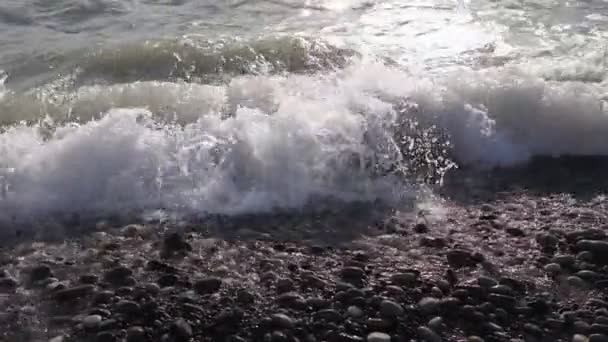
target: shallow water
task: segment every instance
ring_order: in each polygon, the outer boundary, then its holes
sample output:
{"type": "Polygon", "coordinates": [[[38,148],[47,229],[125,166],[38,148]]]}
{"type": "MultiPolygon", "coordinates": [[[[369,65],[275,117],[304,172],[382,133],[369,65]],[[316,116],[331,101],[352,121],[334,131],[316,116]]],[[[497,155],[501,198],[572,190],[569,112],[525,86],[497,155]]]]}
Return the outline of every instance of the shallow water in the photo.
{"type": "Polygon", "coordinates": [[[392,203],[410,197],[416,184],[423,180],[440,180],[445,171],[456,166],[512,166],[536,156],[608,155],[608,116],[604,104],[606,96],[605,39],[608,28],[608,3],[601,1],[363,1],[201,1],[27,0],[0,4],[0,85],[0,173],[2,218],[44,217],[55,212],[120,212],[158,208],[192,212],[226,214],[269,211],[275,208],[301,208],[312,199],[331,197],[346,201],[382,199],[392,203]]]}

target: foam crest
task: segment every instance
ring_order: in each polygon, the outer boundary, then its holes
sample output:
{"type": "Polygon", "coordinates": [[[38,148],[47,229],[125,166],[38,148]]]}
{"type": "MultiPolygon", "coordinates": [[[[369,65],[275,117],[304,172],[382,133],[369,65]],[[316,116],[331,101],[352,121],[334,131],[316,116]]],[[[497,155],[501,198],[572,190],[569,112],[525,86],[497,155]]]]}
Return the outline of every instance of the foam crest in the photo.
{"type": "Polygon", "coordinates": [[[413,74],[380,64],[359,62],[343,70],[320,75],[257,76],[237,77],[223,87],[161,82],[150,82],[81,88],[65,108],[74,118],[61,120],[50,118],[36,125],[20,124],[5,127],[0,137],[0,152],[3,192],[0,208],[3,216],[36,217],[56,212],[111,213],[159,208],[196,213],[241,213],[271,211],[275,208],[299,208],[320,197],[351,201],[382,199],[390,202],[410,196],[416,172],[425,167],[440,174],[450,167],[450,158],[460,164],[486,166],[511,165],[539,155],[607,155],[608,116],[603,105],[604,90],[596,84],[545,81],[506,68],[482,72],[463,71],[439,78],[413,74]]]}

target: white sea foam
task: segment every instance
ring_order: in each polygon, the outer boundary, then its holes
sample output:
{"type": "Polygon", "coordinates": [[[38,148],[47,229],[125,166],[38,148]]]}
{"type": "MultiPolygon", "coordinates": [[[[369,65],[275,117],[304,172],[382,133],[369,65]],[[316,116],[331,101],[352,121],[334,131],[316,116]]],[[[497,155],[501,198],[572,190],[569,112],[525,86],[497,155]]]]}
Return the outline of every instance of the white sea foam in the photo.
{"type": "Polygon", "coordinates": [[[430,154],[431,145],[404,144],[398,131],[405,119],[412,119],[424,127],[436,126],[448,135],[452,144],[451,157],[461,164],[488,165],[511,165],[535,155],[608,155],[608,116],[603,107],[603,89],[596,84],[545,81],[504,69],[482,72],[461,72],[438,79],[417,75],[379,64],[360,62],[343,70],[322,75],[253,76],[235,78],[225,87],[153,82],[83,88],[73,96],[70,113],[85,120],[58,124],[53,132],[44,127],[54,123],[35,125],[17,124],[0,134],[0,164],[4,189],[0,207],[3,217],[35,217],[55,212],[122,212],[146,208],[165,208],[201,213],[238,213],[268,211],[276,207],[299,208],[317,196],[329,196],[345,200],[399,199],[411,190],[393,172],[375,173],[370,171],[370,163],[382,164],[382,170],[405,170],[412,165],[408,157],[411,149],[430,154]],[[175,123],[167,124],[167,118],[178,118],[175,123]]]}

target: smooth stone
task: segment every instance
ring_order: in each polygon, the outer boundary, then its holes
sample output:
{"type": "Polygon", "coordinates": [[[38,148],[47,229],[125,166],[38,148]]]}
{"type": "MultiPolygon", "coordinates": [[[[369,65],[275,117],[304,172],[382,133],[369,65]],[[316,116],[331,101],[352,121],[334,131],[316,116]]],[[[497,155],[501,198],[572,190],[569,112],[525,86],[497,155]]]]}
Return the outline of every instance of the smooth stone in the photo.
{"type": "Polygon", "coordinates": [[[481,276],[478,278],[478,282],[479,286],[486,288],[490,288],[494,286],[498,285],[498,281],[492,278],[483,276],[481,276]]]}
{"type": "Polygon", "coordinates": [[[364,314],[363,310],[356,306],[349,306],[347,309],[347,315],[354,318],[358,318],[363,316],[364,314]]]}
{"type": "Polygon", "coordinates": [[[584,334],[590,333],[589,332],[591,328],[591,325],[583,321],[575,321],[573,324],[573,328],[574,332],[584,334]]]}
{"type": "Polygon", "coordinates": [[[367,337],[367,342],[389,342],[391,341],[391,337],[388,334],[380,332],[371,332],[367,337]]]}
{"type": "Polygon", "coordinates": [[[467,342],[485,342],[481,337],[475,336],[471,336],[467,337],[467,342]]]}
{"type": "Polygon", "coordinates": [[[92,285],[97,283],[98,279],[99,278],[95,275],[91,274],[84,274],[86,275],[81,275],[79,278],[79,282],[82,284],[90,284],[92,285]]]}
{"type": "Polygon", "coordinates": [[[33,282],[32,283],[41,281],[53,276],[53,275],[52,271],[50,267],[46,265],[41,265],[34,267],[30,272],[30,282],[33,282]]]}
{"type": "Polygon", "coordinates": [[[421,299],[418,303],[418,305],[421,311],[425,314],[432,314],[436,312],[439,308],[441,303],[441,300],[433,297],[426,297],[421,299]]]}
{"type": "Polygon", "coordinates": [[[593,333],[605,334],[608,335],[608,325],[596,323],[590,325],[590,332],[593,333]]]}
{"type": "Polygon", "coordinates": [[[94,329],[98,327],[102,321],[102,317],[99,315],[90,315],[86,317],[82,321],[84,328],[89,329],[94,329]]]}
{"type": "Polygon", "coordinates": [[[422,326],[417,329],[418,336],[419,335],[424,341],[431,342],[441,342],[442,340],[440,336],[436,333],[427,327],[422,326]]]}
{"type": "Polygon", "coordinates": [[[194,290],[199,294],[210,294],[218,292],[223,284],[223,280],[215,277],[210,278],[202,279],[195,282],[193,286],[194,290]]]}
{"type": "Polygon", "coordinates": [[[550,263],[544,266],[545,273],[546,272],[553,275],[558,274],[561,272],[561,268],[560,264],[554,263],[550,263]]]}
{"type": "Polygon", "coordinates": [[[363,269],[358,267],[350,266],[352,267],[347,267],[343,268],[340,272],[342,278],[345,279],[359,280],[365,277],[365,273],[363,269]]]}
{"type": "Polygon", "coordinates": [[[193,334],[192,328],[185,320],[180,318],[176,320],[172,323],[170,328],[171,334],[178,342],[184,342],[189,341],[193,334]]]}
{"type": "Polygon", "coordinates": [[[586,282],[584,280],[577,276],[569,276],[567,279],[568,284],[573,287],[578,288],[582,288],[586,286],[586,282]]]}
{"type": "Polygon", "coordinates": [[[603,334],[593,334],[589,336],[589,342],[608,342],[608,336],[603,334]]]}
{"type": "Polygon", "coordinates": [[[95,285],[81,285],[75,287],[59,290],[53,293],[53,297],[57,300],[61,301],[64,300],[72,300],[83,297],[89,295],[93,293],[95,289],[95,285]]]}
{"type": "Polygon", "coordinates": [[[442,330],[443,326],[443,318],[438,316],[430,320],[427,325],[430,328],[434,331],[436,332],[440,332],[442,330]]]}
{"type": "Polygon", "coordinates": [[[380,304],[380,312],[382,316],[388,317],[392,318],[401,316],[404,314],[404,310],[402,306],[395,302],[388,300],[383,300],[380,304]]]}
{"type": "Polygon", "coordinates": [[[100,332],[96,335],[95,342],[114,342],[118,341],[117,337],[112,332],[108,331],[103,331],[101,332],[100,332]]]}
{"type": "Polygon", "coordinates": [[[318,311],[314,316],[315,318],[320,319],[327,321],[334,322],[339,322],[343,320],[341,314],[335,310],[331,309],[325,309],[318,311]]]}
{"type": "Polygon", "coordinates": [[[572,255],[566,254],[561,254],[563,255],[558,255],[554,256],[551,260],[553,264],[554,263],[558,264],[563,267],[570,267],[574,265],[576,261],[576,257],[572,255]]]}
{"type": "Polygon", "coordinates": [[[113,268],[108,271],[104,275],[104,280],[114,285],[122,285],[126,283],[127,278],[133,276],[133,271],[125,266],[120,266],[113,268]]]}
{"type": "Polygon", "coordinates": [[[572,342],[588,342],[588,337],[584,335],[579,334],[575,334],[572,339],[572,342]]]}
{"type": "Polygon", "coordinates": [[[50,339],[49,342],[63,342],[65,341],[65,337],[62,335],[58,336],[57,336],[50,339]]]}
{"type": "Polygon", "coordinates": [[[18,282],[14,278],[8,277],[2,277],[4,278],[0,278],[0,293],[11,293],[15,291],[18,286],[18,282]]]}
{"type": "Polygon", "coordinates": [[[295,323],[293,319],[287,315],[280,313],[276,313],[278,314],[274,314],[270,317],[273,325],[279,328],[284,329],[292,329],[295,325],[295,323]]]}
{"type": "Polygon", "coordinates": [[[126,341],[129,342],[145,342],[146,340],[145,330],[142,327],[138,326],[134,326],[127,329],[127,336],[126,341]]]}
{"type": "Polygon", "coordinates": [[[136,314],[140,312],[140,308],[137,302],[125,300],[121,300],[115,306],[117,311],[124,314],[132,314],[130,315],[136,314]]]}
{"type": "Polygon", "coordinates": [[[470,266],[475,266],[477,263],[471,252],[464,250],[459,249],[450,250],[447,254],[447,260],[449,265],[455,268],[460,268],[470,266]]]}

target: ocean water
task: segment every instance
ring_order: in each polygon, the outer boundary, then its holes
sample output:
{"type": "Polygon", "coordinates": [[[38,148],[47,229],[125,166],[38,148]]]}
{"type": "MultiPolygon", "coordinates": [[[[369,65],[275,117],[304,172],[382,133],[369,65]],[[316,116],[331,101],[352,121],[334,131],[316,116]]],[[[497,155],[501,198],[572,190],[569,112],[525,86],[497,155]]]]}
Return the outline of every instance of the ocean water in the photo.
{"type": "Polygon", "coordinates": [[[354,201],[382,200],[395,203],[410,196],[419,183],[440,183],[445,172],[457,167],[501,167],[525,163],[535,156],[608,155],[608,114],[605,106],[608,2],[597,0],[575,1],[522,0],[513,1],[279,0],[46,0],[0,1],[0,220],[40,219],[59,213],[120,213],[162,209],[179,212],[232,214],[266,212],[279,208],[297,209],[320,198],[354,201]]]}

